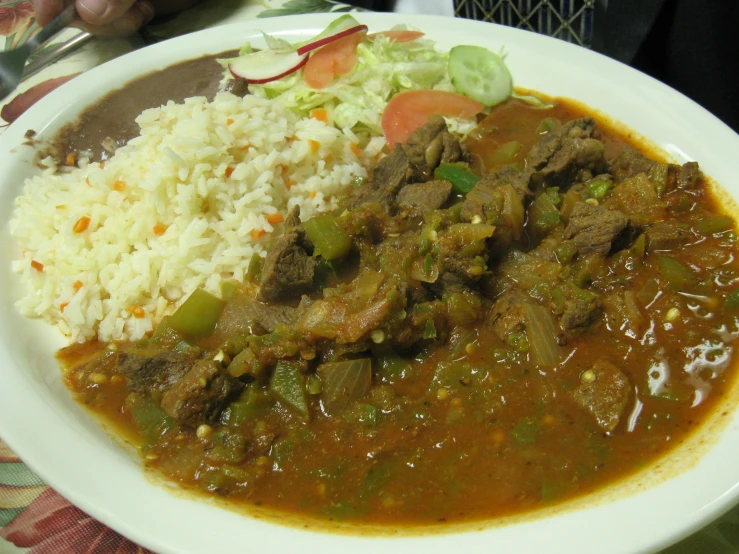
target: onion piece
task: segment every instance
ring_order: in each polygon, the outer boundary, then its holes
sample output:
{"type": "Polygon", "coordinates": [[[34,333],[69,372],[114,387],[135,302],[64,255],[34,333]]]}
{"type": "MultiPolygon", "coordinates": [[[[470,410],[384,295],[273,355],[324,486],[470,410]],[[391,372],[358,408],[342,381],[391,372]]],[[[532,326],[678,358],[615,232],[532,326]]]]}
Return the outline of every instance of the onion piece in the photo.
{"type": "Polygon", "coordinates": [[[525,218],[525,209],[520,198],[513,187],[509,184],[505,184],[500,187],[500,192],[503,198],[503,204],[500,216],[505,224],[507,224],[512,233],[513,239],[518,240],[522,237],[525,218]]]}
{"type": "Polygon", "coordinates": [[[351,403],[364,397],[371,386],[372,377],[371,358],[361,358],[360,359],[326,363],[321,365],[317,369],[317,374],[321,381],[321,402],[325,412],[330,415],[348,407],[351,403]]]}
{"type": "Polygon", "coordinates": [[[658,299],[663,293],[662,288],[656,278],[650,277],[636,294],[636,296],[643,306],[648,309],[654,301],[658,299]]]}
{"type": "Polygon", "coordinates": [[[333,339],[337,337],[342,323],[346,317],[346,308],[342,303],[330,300],[318,300],[313,303],[295,325],[295,329],[300,332],[306,333],[310,333],[318,337],[333,339]]]}
{"type": "Polygon", "coordinates": [[[534,362],[543,366],[552,366],[558,364],[562,359],[562,350],[557,341],[557,335],[560,334],[556,329],[552,314],[544,307],[530,303],[524,303],[522,306],[526,322],[526,331],[534,362]]]}
{"type": "Polygon", "coordinates": [[[277,80],[294,72],[301,68],[308,60],[308,54],[301,54],[296,51],[289,52],[270,50],[268,49],[254,52],[240,56],[229,64],[229,70],[234,77],[246,79],[248,83],[261,84],[277,80]]]}
{"type": "Polygon", "coordinates": [[[392,304],[388,298],[382,298],[382,299],[362,309],[347,316],[340,324],[341,326],[337,334],[337,339],[341,342],[345,342],[349,343],[358,341],[366,334],[375,329],[378,329],[387,318],[392,306],[392,304]]]}

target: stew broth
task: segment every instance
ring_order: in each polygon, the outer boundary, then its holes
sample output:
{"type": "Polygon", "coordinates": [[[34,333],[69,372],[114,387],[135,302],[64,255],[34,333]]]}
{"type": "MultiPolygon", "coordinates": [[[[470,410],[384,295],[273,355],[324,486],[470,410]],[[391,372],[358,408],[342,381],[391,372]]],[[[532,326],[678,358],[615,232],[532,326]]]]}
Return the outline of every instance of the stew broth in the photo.
{"type": "MultiPolygon", "coordinates": [[[[112,359],[120,352],[153,353],[162,347],[153,340],[130,344],[73,346],[60,352],[60,360],[69,368],[64,379],[77,400],[98,414],[140,449],[145,464],[186,488],[211,491],[242,502],[315,517],[387,525],[425,525],[490,519],[530,511],[587,493],[630,475],[664,456],[681,443],[716,409],[734,379],[733,343],[738,333],[736,286],[739,273],[733,222],[725,222],[704,178],[691,187],[663,191],[663,220],[675,220],[694,234],[679,248],[645,253],[643,234],[652,222],[643,222],[628,246],[605,257],[558,260],[569,280],[605,299],[599,318],[561,339],[562,362],[548,367],[534,362],[530,337],[510,335],[502,341],[486,317],[452,326],[446,340],[430,340],[404,353],[372,344],[372,385],[367,393],[338,414],[328,413],[321,401],[321,389],[310,369],[306,372],[307,417],[273,395],[265,378],[253,379],[210,425],[195,427],[169,419],[154,402],[132,391],[112,359]],[[607,430],[574,398],[602,359],[614,364],[628,379],[628,402],[615,428],[607,430]]],[[[466,142],[472,154],[484,160],[477,170],[491,173],[505,166],[525,167],[527,154],[542,137],[563,123],[587,115],[581,107],[560,99],[544,110],[515,99],[495,108],[466,142]]],[[[527,285],[513,274],[521,268],[504,256],[504,263],[490,263],[482,310],[487,312],[511,279],[533,299],[557,304],[557,287],[544,281],[527,285]]],[[[553,232],[535,224],[530,203],[524,237],[515,245],[524,253],[541,246],[553,232]]],[[[600,135],[609,163],[633,140],[599,120],[600,135]]],[[[189,344],[212,357],[220,348],[218,339],[204,337],[189,344]]],[[[240,284],[234,298],[254,296],[254,285],[240,284]]],[[[564,213],[564,188],[550,194],[564,213]]],[[[293,339],[284,334],[279,345],[293,339]]],[[[609,189],[601,203],[613,197],[609,189]]]]}

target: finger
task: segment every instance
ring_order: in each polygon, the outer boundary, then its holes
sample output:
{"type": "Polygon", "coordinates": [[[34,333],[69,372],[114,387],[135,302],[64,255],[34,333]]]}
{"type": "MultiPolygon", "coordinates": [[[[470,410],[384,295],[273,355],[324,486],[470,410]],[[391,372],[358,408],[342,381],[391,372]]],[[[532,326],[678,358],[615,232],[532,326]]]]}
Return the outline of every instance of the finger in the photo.
{"type": "Polygon", "coordinates": [[[109,24],[121,17],[129,11],[136,0],[76,0],[77,11],[84,22],[90,25],[100,26],[109,24]]]}
{"type": "Polygon", "coordinates": [[[34,0],[32,2],[36,15],[36,19],[40,27],[42,27],[46,25],[65,8],[65,0],[34,0]]]}
{"type": "Polygon", "coordinates": [[[108,38],[124,37],[134,33],[141,27],[150,21],[155,15],[154,10],[151,6],[148,1],[140,0],[120,17],[116,19],[112,22],[104,25],[93,25],[85,24],[84,29],[97,36],[108,38]]]}

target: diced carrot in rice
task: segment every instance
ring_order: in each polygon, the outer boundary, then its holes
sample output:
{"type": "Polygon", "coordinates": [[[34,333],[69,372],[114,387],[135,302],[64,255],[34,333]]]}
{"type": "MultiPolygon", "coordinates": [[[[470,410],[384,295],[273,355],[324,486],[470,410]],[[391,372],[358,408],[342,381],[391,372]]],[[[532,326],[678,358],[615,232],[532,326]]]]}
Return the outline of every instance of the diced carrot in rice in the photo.
{"type": "Polygon", "coordinates": [[[90,221],[91,221],[90,217],[84,216],[77,220],[73,227],[73,231],[76,233],[81,233],[85,231],[89,228],[90,221]]]}

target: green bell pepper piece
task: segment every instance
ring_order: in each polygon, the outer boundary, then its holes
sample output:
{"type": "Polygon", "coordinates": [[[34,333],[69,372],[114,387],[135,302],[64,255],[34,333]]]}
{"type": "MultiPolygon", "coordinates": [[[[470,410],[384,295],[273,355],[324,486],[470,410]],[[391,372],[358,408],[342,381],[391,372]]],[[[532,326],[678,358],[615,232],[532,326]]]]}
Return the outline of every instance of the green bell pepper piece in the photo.
{"type": "Polygon", "coordinates": [[[277,399],[307,419],[310,415],[308,403],[305,388],[305,378],[298,365],[293,362],[281,360],[276,365],[271,378],[269,388],[277,399]]]}
{"type": "Polygon", "coordinates": [[[463,163],[442,163],[435,169],[434,174],[435,179],[444,180],[449,181],[452,185],[453,189],[456,193],[465,195],[470,192],[481,178],[470,171],[468,165],[463,163]]]}
{"type": "Polygon", "coordinates": [[[202,289],[196,289],[175,312],[170,318],[169,323],[172,328],[189,336],[199,336],[208,335],[212,333],[223,309],[223,302],[216,297],[202,289]]]}
{"type": "Polygon", "coordinates": [[[338,224],[335,217],[330,214],[322,214],[314,217],[307,221],[303,225],[306,233],[311,242],[314,246],[315,255],[320,255],[327,260],[331,260],[342,257],[350,251],[352,244],[352,239],[338,224]]]}

